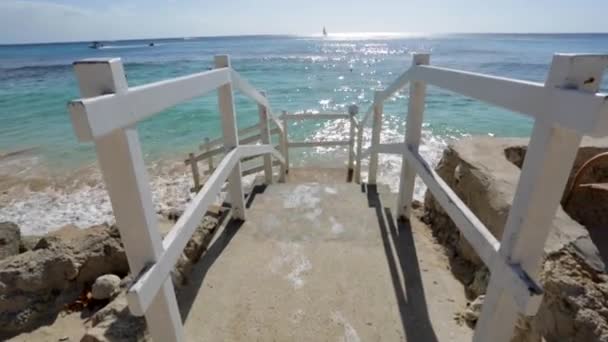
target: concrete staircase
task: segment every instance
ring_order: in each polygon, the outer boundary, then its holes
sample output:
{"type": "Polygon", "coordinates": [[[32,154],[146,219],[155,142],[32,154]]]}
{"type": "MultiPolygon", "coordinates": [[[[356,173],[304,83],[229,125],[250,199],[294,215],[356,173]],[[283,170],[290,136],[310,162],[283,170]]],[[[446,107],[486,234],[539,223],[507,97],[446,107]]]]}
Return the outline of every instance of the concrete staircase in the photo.
{"type": "Polygon", "coordinates": [[[384,206],[375,188],[345,182],[345,170],[293,169],[287,183],[255,188],[250,198],[246,222],[229,222],[219,233],[209,250],[196,267],[190,284],[178,295],[188,341],[371,341],[470,341],[472,331],[456,322],[453,316],[465,307],[462,287],[452,276],[439,246],[435,245],[426,226],[418,221],[400,224],[395,223],[390,210],[384,206]]]}

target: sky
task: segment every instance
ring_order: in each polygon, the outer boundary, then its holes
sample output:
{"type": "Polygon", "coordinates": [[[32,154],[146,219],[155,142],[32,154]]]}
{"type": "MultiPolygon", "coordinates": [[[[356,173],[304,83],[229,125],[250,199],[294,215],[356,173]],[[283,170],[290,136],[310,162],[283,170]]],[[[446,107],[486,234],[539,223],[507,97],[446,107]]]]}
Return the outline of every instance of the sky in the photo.
{"type": "Polygon", "coordinates": [[[392,32],[417,33],[505,32],[512,33],[545,32],[608,32],[608,0],[214,0],[0,0],[0,44],[43,42],[108,40],[124,39],[259,34],[319,34],[324,25],[331,32],[392,32]]]}

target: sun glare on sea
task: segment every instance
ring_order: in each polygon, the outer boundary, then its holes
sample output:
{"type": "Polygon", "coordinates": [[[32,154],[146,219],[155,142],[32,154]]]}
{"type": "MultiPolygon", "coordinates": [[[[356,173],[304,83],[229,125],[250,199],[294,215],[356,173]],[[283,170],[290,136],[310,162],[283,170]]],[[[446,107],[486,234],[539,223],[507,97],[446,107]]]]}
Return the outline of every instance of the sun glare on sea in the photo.
{"type": "MultiPolygon", "coordinates": [[[[324,38],[330,40],[360,40],[383,39],[390,39],[407,38],[427,36],[429,35],[428,33],[414,32],[328,32],[324,38]]],[[[310,35],[308,36],[317,37],[321,37],[325,36],[321,33],[317,34],[310,35]]]]}

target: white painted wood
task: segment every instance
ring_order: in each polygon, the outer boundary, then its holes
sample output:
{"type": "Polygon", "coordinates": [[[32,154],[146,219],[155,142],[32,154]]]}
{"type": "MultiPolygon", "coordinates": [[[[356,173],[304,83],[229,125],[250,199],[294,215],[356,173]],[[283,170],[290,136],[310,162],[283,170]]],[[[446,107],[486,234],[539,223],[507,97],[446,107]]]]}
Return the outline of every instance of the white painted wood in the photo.
{"type": "Polygon", "coordinates": [[[416,151],[406,148],[404,154],[403,149],[398,153],[403,155],[423,180],[436,200],[446,212],[475,251],[493,274],[500,274],[501,283],[514,300],[519,311],[530,312],[537,310],[541,303],[542,297],[542,290],[540,286],[529,278],[525,272],[517,265],[510,265],[497,253],[500,245],[498,241],[487,228],[432,168],[416,151]]]}
{"type": "MultiPolygon", "coordinates": [[[[418,152],[421,137],[426,91],[426,83],[422,81],[413,81],[410,85],[410,94],[406,124],[405,143],[410,151],[418,152]]],[[[397,217],[401,219],[409,219],[410,215],[411,205],[413,198],[416,174],[415,168],[410,164],[405,156],[402,156],[402,163],[399,190],[397,202],[397,217]]],[[[412,64],[414,67],[420,65],[428,65],[430,62],[430,54],[414,54],[412,64]]],[[[395,91],[399,88],[394,88],[390,91],[395,91]]],[[[405,78],[403,82],[408,81],[405,78]]]]}
{"type": "Polygon", "coordinates": [[[189,159],[188,159],[190,162],[191,170],[193,177],[193,183],[194,185],[191,191],[195,192],[199,190],[200,188],[200,177],[198,167],[198,163],[196,162],[194,153],[189,153],[189,159]]]}
{"type": "Polygon", "coordinates": [[[348,107],[349,121],[349,137],[348,160],[348,173],[351,178],[354,171],[354,147],[356,136],[355,137],[357,127],[356,118],[359,109],[357,105],[352,105],[348,107]]]}
{"type": "Polygon", "coordinates": [[[327,147],[342,146],[346,146],[350,145],[350,141],[349,140],[346,140],[342,141],[320,141],[298,142],[290,142],[289,145],[290,148],[296,148],[317,147],[327,147]]]}
{"type": "Polygon", "coordinates": [[[139,275],[137,279],[127,292],[127,296],[130,306],[136,307],[137,312],[144,312],[149,309],[152,300],[165,279],[170,279],[170,274],[189,240],[203,218],[209,207],[216,199],[226,181],[243,158],[264,154],[272,154],[279,162],[284,163],[285,161],[281,154],[271,145],[241,145],[228,153],[189,205],[161,243],[165,250],[150,267],[139,275]]]}
{"type": "MultiPolygon", "coordinates": [[[[411,79],[410,73],[409,69],[401,75],[390,85],[384,90],[380,92],[379,97],[376,99],[380,102],[383,102],[405,87],[411,79]]],[[[414,55],[414,60],[417,58],[423,58],[421,57],[415,57],[418,56],[429,55],[427,54],[422,54],[418,53],[414,55]]],[[[420,63],[419,65],[424,65],[424,63],[420,63]]],[[[415,60],[413,66],[418,64],[415,64],[415,60]]]]}
{"type": "MultiPolygon", "coordinates": [[[[261,140],[262,144],[268,145],[271,143],[271,139],[269,125],[269,120],[266,108],[268,108],[258,104],[259,124],[261,140]]],[[[270,154],[265,154],[263,159],[265,182],[266,185],[272,184],[273,180],[272,162],[270,154]]],[[[265,93],[261,91],[261,95],[265,97],[265,93]]]]}
{"type": "MultiPolygon", "coordinates": [[[[213,156],[209,156],[211,157],[207,158],[208,162],[208,172],[211,173],[215,170],[214,169],[213,156]]],[[[211,147],[210,143],[210,139],[207,137],[205,138],[206,146],[206,152],[210,152],[209,151],[211,147]]]]}
{"type": "MultiPolygon", "coordinates": [[[[245,176],[257,173],[263,171],[264,171],[264,165],[259,165],[261,166],[256,166],[244,169],[242,171],[243,176],[245,176]]],[[[272,165],[275,166],[281,166],[282,164],[278,161],[273,161],[272,165]]]]}
{"type": "Polygon", "coordinates": [[[145,312],[151,304],[151,300],[159,290],[160,286],[165,279],[170,279],[170,274],[189,240],[201,221],[211,204],[215,201],[225,182],[239,161],[241,156],[238,150],[234,149],[228,153],[205,183],[202,188],[187,207],[176,223],[163,240],[162,244],[165,250],[155,263],[138,277],[136,281],[129,289],[127,296],[130,306],[136,307],[138,312],[145,312]]]}
{"type": "MultiPolygon", "coordinates": [[[[117,129],[129,127],[163,110],[190,99],[201,96],[218,88],[230,82],[230,74],[227,68],[218,69],[125,89],[122,93],[118,94],[109,93],[105,88],[94,97],[71,101],[68,106],[77,137],[81,141],[90,141],[109,133],[117,129]]],[[[77,61],[74,66],[76,70],[84,68],[88,65],[93,65],[97,64],[96,60],[77,61]]],[[[103,78],[103,75],[93,74],[92,79],[103,78]]],[[[120,59],[113,59],[113,61],[120,61],[120,59]]]]}
{"type": "Polygon", "coordinates": [[[253,87],[247,80],[240,76],[240,74],[233,69],[231,69],[231,78],[233,86],[244,94],[248,97],[254,100],[257,104],[262,106],[266,108],[267,114],[270,120],[272,120],[277,127],[282,131],[283,130],[282,125],[280,121],[273,113],[269,102],[264,94],[253,87]]]}
{"type": "Polygon", "coordinates": [[[361,121],[358,128],[357,134],[356,161],[354,175],[354,181],[359,184],[361,183],[362,161],[363,157],[363,153],[362,149],[363,145],[364,123],[364,121],[361,121]]]}
{"type": "Polygon", "coordinates": [[[252,99],[259,105],[266,108],[270,108],[270,105],[265,95],[254,87],[245,79],[240,76],[241,75],[232,68],[230,72],[233,87],[241,92],[248,97],[252,99]]]}
{"type": "MultiPolygon", "coordinates": [[[[544,251],[544,246],[552,226],[552,221],[558,206],[582,138],[580,133],[557,126],[559,116],[549,113],[539,113],[539,119],[536,120],[511,209],[505,227],[499,253],[509,264],[518,265],[533,279],[537,280],[544,251]],[[557,119],[553,123],[546,119],[557,119]]],[[[502,342],[510,341],[518,315],[517,306],[505,290],[500,275],[492,274],[482,312],[474,337],[475,342],[489,341],[502,342]]],[[[593,62],[593,57],[555,55],[545,86],[552,91],[558,91],[562,88],[577,88],[582,92],[594,93],[598,89],[599,83],[590,88],[585,87],[583,74],[589,75],[586,65],[593,62]]],[[[596,73],[593,77],[601,80],[604,64],[602,68],[592,68],[596,73]]],[[[569,116],[580,119],[581,111],[570,111],[569,116]]],[[[559,102],[555,99],[554,103],[546,107],[551,109],[559,102]]],[[[590,101],[595,97],[591,95],[586,97],[590,101]]],[[[567,92],[579,93],[572,89],[567,92]]],[[[595,63],[603,63],[596,58],[595,63]]]]}
{"type": "Polygon", "coordinates": [[[531,116],[537,119],[555,123],[582,133],[597,136],[602,136],[608,133],[596,127],[608,111],[608,102],[605,96],[600,94],[592,94],[579,89],[568,87],[557,88],[547,87],[540,83],[505,78],[430,66],[416,66],[411,69],[411,78],[425,81],[430,84],[514,111],[531,116]]]}
{"type": "MultiPolygon", "coordinates": [[[[215,156],[224,154],[225,150],[223,146],[219,146],[212,149],[213,150],[208,150],[194,157],[197,162],[202,160],[209,159],[215,156]]],[[[260,134],[256,134],[245,138],[239,139],[239,144],[248,144],[262,140],[260,134]]],[[[273,134],[277,134],[281,131],[277,128],[273,128],[270,132],[273,134]]],[[[202,144],[200,149],[207,149],[206,144],[202,144]]],[[[184,164],[188,165],[190,163],[190,159],[186,159],[184,164]]],[[[255,127],[259,129],[259,124],[255,127]]]]}
{"type": "MultiPolygon", "coordinates": [[[[254,125],[241,129],[238,130],[238,134],[240,138],[254,132],[258,135],[260,127],[259,124],[254,124],[254,125]]],[[[212,140],[206,141],[202,144],[198,146],[200,150],[205,150],[207,147],[207,145],[213,146],[218,145],[222,145],[223,143],[223,139],[224,138],[220,137],[212,140]]],[[[278,133],[279,131],[276,127],[271,133],[271,134],[278,133]]],[[[242,143],[242,141],[239,142],[242,143]]]]}
{"type": "MultiPolygon", "coordinates": [[[[232,84],[225,84],[218,88],[218,102],[221,119],[225,152],[227,153],[239,145],[238,132],[236,122],[236,114],[234,104],[232,84]]],[[[242,183],[241,167],[240,160],[233,169],[228,181],[228,193],[232,202],[231,203],[234,219],[246,220],[244,197],[242,183]]],[[[214,58],[215,68],[231,68],[230,59],[228,55],[219,55],[214,58]]]]}
{"type": "MultiPolygon", "coordinates": [[[[99,163],[125,250],[131,273],[137,274],[149,264],[156,261],[163,251],[146,170],[137,133],[134,128],[127,128],[96,139],[95,145],[99,163]]],[[[156,341],[184,341],[181,319],[178,308],[171,279],[167,279],[158,283],[159,290],[150,299],[150,306],[147,312],[130,309],[137,315],[145,314],[146,321],[152,338],[156,341]]],[[[127,83],[122,65],[119,59],[75,62],[75,70],[82,96],[86,98],[110,92],[119,96],[127,91],[127,83]]],[[[128,114],[123,111],[115,114],[128,114]]],[[[76,123],[74,129],[78,130],[76,123]]]]}
{"type": "Polygon", "coordinates": [[[376,184],[378,167],[378,154],[375,148],[380,142],[381,133],[382,127],[383,103],[376,100],[380,98],[381,92],[377,90],[374,95],[373,120],[371,143],[371,153],[368,172],[368,184],[372,185],[376,184]]]}
{"type": "Polygon", "coordinates": [[[286,162],[285,165],[285,169],[281,171],[282,182],[286,181],[285,180],[285,175],[288,174],[290,166],[289,155],[289,149],[290,145],[289,140],[289,124],[285,117],[287,116],[287,112],[283,110],[282,114],[283,126],[283,134],[281,144],[284,156],[286,162]]]}
{"type": "Polygon", "coordinates": [[[338,114],[320,113],[316,114],[310,113],[303,113],[299,114],[283,114],[282,119],[289,121],[313,120],[331,120],[350,119],[350,114],[338,114]]]}

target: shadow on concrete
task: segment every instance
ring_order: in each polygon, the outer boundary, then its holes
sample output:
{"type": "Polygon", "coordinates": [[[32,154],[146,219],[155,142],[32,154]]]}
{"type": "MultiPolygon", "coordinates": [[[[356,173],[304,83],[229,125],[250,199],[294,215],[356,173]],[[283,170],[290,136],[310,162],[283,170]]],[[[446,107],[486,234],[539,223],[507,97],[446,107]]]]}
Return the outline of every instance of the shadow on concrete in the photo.
{"type": "MultiPolygon", "coordinates": [[[[220,227],[224,226],[219,235],[204,254],[200,260],[194,265],[191,275],[186,286],[179,290],[177,296],[183,323],[186,320],[207,273],[211,267],[238,231],[244,222],[240,220],[229,219],[227,216],[228,210],[226,210],[218,219],[220,227]]],[[[263,184],[253,186],[250,193],[246,194],[246,208],[250,208],[256,196],[265,192],[267,186],[263,184]]],[[[221,205],[226,208],[231,208],[227,202],[221,205]]]]}
{"type": "Polygon", "coordinates": [[[434,342],[438,341],[429,317],[414,240],[409,222],[395,222],[390,209],[384,207],[376,187],[371,186],[362,186],[362,191],[367,192],[368,205],[375,210],[393,284],[403,327],[407,341],[415,341],[434,342]],[[403,275],[403,282],[401,276],[403,275]]]}
{"type": "Polygon", "coordinates": [[[210,248],[206,251],[202,257],[194,266],[189,279],[187,285],[179,290],[177,294],[178,304],[183,322],[185,322],[196,299],[196,297],[209,270],[241,227],[245,221],[230,219],[225,225],[224,229],[220,233],[216,240],[211,244],[210,248]]]}

